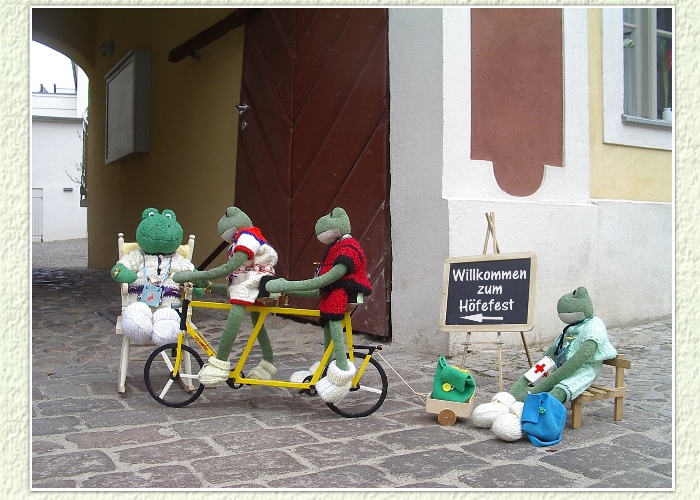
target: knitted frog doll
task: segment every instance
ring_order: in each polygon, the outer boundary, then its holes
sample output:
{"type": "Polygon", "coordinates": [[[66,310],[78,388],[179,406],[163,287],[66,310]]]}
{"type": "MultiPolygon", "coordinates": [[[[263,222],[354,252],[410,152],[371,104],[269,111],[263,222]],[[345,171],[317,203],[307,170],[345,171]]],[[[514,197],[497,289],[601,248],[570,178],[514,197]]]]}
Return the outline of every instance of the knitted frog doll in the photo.
{"type": "Polygon", "coordinates": [[[568,325],[544,354],[555,361],[556,368],[532,387],[527,377],[523,376],[514,384],[510,391],[497,393],[490,403],[480,404],[473,412],[471,417],[476,427],[491,428],[496,436],[507,441],[514,441],[522,437],[521,422],[524,401],[528,394],[548,393],[563,403],[571,401],[588,388],[600,372],[604,360],[611,359],[617,355],[615,348],[609,342],[606,328],[602,320],[594,314],[594,308],[586,288],[580,287],[570,293],[566,294],[559,299],[557,309],[560,319],[568,325]]]}
{"type": "MultiPolygon", "coordinates": [[[[225,383],[229,376],[230,368],[229,356],[241,325],[247,306],[254,304],[258,296],[259,283],[262,276],[274,276],[274,267],[278,258],[276,251],[267,241],[258,228],[253,226],[250,217],[237,207],[227,207],[225,215],[218,221],[218,231],[224,241],[231,242],[228,251],[229,261],[221,266],[204,271],[188,271],[176,273],[172,278],[179,283],[191,281],[198,286],[205,286],[210,290],[227,293],[232,306],[215,356],[210,356],[208,361],[199,372],[199,380],[203,385],[211,387],[225,383]],[[214,284],[207,280],[227,277],[227,283],[214,284]]],[[[262,361],[248,373],[247,377],[261,380],[270,380],[276,371],[273,362],[273,354],[267,331],[263,326],[257,338],[262,350],[262,361]]],[[[260,313],[251,313],[253,324],[257,322],[260,313]]]]}
{"type": "MultiPolygon", "coordinates": [[[[333,208],[331,213],[322,217],[316,222],[315,231],[318,240],[328,246],[314,277],[310,279],[298,281],[289,281],[283,278],[266,281],[265,290],[272,293],[286,292],[292,295],[311,296],[319,296],[320,322],[324,330],[324,342],[326,349],[332,339],[335,359],[328,365],[327,374],[317,382],[315,388],[320,397],[327,403],[336,403],[343,399],[349,391],[352,379],[356,372],[355,366],[348,361],[342,322],[348,303],[356,301],[358,292],[368,296],[373,291],[367,275],[365,255],[358,241],[350,235],[351,227],[349,217],[343,208],[333,208]]],[[[291,377],[291,382],[300,382],[317,370],[320,362],[317,362],[306,371],[294,372],[291,377]]]]}
{"type": "Polygon", "coordinates": [[[152,342],[158,346],[175,341],[180,330],[180,321],[177,311],[171,308],[171,304],[180,300],[180,287],[171,277],[178,271],[192,270],[194,266],[191,262],[176,252],[182,241],[183,229],[176,219],[175,212],[165,209],[162,214],[154,208],[146,208],[142,214],[142,219],[136,230],[136,241],[140,248],[135,249],[123,256],[111,269],[111,277],[119,283],[129,283],[128,292],[132,301],[124,310],[122,316],[122,328],[125,335],[135,342],[142,343],[152,342]]]}

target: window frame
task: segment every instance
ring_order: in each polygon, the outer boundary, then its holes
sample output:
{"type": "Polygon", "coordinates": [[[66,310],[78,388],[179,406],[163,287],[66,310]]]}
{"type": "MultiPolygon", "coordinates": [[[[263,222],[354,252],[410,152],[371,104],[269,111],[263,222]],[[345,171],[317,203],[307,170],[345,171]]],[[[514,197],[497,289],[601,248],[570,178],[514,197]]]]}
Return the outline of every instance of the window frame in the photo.
{"type": "MultiPolygon", "coordinates": [[[[671,150],[673,124],[669,121],[646,118],[625,114],[624,48],[623,43],[623,31],[624,21],[623,8],[604,8],[602,12],[602,69],[603,91],[603,120],[604,142],[607,143],[657,149],[671,150]]],[[[656,85],[654,81],[654,90],[656,85]]]]}

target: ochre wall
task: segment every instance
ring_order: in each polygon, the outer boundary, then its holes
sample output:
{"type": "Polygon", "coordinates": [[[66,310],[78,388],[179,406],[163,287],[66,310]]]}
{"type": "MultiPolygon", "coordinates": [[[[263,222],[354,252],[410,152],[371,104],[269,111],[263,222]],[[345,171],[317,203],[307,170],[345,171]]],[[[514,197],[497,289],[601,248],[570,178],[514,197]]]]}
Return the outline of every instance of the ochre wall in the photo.
{"type": "MultiPolygon", "coordinates": [[[[234,198],[238,116],[234,107],[239,102],[244,26],[233,30],[199,51],[200,58],[187,58],[177,63],[168,62],[168,52],[230,14],[234,9],[169,8],[165,9],[93,9],[94,28],[80,23],[86,16],[66,16],[62,9],[55,9],[61,28],[56,31],[57,43],[75,43],[65,34],[82,30],[95,30],[91,44],[95,68],[90,73],[88,159],[87,163],[89,267],[109,269],[117,260],[117,232],[124,232],[126,239],[133,239],[143,210],[148,207],[174,209],[186,235],[196,233],[195,264],[201,263],[221,242],[216,230],[216,224],[228,205],[233,205],[234,198]],[[151,140],[149,153],[121,164],[105,164],[105,76],[129,51],[138,49],[151,51],[151,140]],[[100,55],[100,44],[104,41],[114,42],[114,52],[108,56],[100,55]]],[[[215,264],[226,258],[221,255],[215,264]]]]}
{"type": "Polygon", "coordinates": [[[77,8],[33,8],[32,13],[32,39],[64,54],[80,66],[89,78],[92,78],[94,70],[96,18],[97,9],[77,8]]]}
{"type": "Polygon", "coordinates": [[[672,172],[673,168],[671,151],[607,144],[603,143],[603,95],[602,72],[602,19],[600,9],[588,9],[588,17],[590,108],[590,178],[592,198],[639,201],[672,202],[673,198],[672,172]]]}

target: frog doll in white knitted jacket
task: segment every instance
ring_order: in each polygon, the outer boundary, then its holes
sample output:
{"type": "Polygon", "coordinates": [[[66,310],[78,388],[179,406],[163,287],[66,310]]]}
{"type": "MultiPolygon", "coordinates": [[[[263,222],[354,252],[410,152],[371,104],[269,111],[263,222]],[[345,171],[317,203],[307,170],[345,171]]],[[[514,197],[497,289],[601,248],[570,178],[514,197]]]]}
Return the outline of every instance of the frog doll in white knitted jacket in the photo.
{"type": "Polygon", "coordinates": [[[615,348],[609,342],[606,328],[602,320],[594,314],[593,304],[585,287],[580,287],[570,293],[566,294],[559,299],[557,309],[560,318],[567,326],[544,354],[555,362],[555,369],[532,385],[528,377],[523,376],[515,383],[509,392],[498,392],[490,402],[476,406],[471,416],[472,421],[477,427],[490,428],[498,438],[508,441],[514,441],[522,437],[521,423],[524,401],[528,394],[535,394],[547,392],[561,402],[566,403],[574,399],[590,386],[600,372],[604,360],[611,359],[617,355],[615,348]]]}
{"type": "Polygon", "coordinates": [[[195,269],[193,264],[177,252],[183,237],[183,229],[177,221],[175,213],[167,209],[160,213],[156,208],[146,208],[142,214],[142,219],[136,230],[136,241],[140,247],[123,256],[112,268],[111,275],[116,282],[129,284],[128,292],[133,301],[124,309],[122,316],[122,328],[125,335],[135,342],[161,345],[176,341],[180,328],[180,320],[177,311],[171,308],[171,303],[180,303],[180,285],[171,279],[176,272],[195,269]]]}

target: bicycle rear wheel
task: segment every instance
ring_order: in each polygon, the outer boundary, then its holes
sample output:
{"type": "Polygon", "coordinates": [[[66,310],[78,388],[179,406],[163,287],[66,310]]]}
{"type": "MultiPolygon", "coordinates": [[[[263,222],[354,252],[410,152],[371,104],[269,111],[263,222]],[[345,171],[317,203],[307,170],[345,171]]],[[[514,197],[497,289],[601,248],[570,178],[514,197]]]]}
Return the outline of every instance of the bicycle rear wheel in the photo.
{"type": "Polygon", "coordinates": [[[144,375],[146,387],[153,398],[160,403],[169,407],[182,407],[188,405],[199,397],[204,389],[204,385],[200,384],[197,374],[203,365],[203,361],[197,352],[189,346],[182,345],[182,357],[189,355],[192,362],[192,374],[186,374],[182,372],[184,362],[181,363],[177,376],[173,376],[174,366],[177,348],[177,344],[173,343],[161,346],[154,350],[149,357],[144,367],[144,375]]]}
{"type": "MultiPolygon", "coordinates": [[[[388,382],[386,374],[381,365],[374,358],[370,357],[369,362],[364,371],[357,385],[351,388],[349,393],[341,401],[334,403],[326,403],[331,410],[340,415],[349,418],[356,418],[368,416],[377,410],[383,403],[386,397],[388,388],[388,382]]],[[[354,352],[354,363],[358,371],[365,358],[370,355],[364,353],[354,352]]]]}

